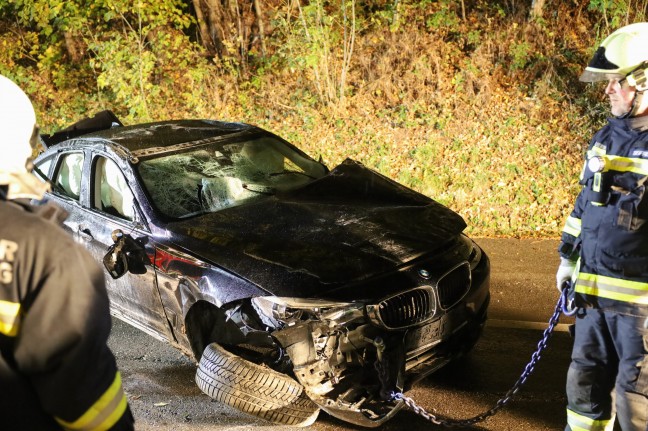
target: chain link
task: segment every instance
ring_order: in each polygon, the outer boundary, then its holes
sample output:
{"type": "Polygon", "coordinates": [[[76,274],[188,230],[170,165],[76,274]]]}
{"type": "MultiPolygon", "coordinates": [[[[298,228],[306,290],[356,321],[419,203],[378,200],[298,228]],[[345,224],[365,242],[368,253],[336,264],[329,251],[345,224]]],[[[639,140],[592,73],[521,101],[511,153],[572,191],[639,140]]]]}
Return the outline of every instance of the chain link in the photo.
{"type": "Polygon", "coordinates": [[[548,327],[544,330],[543,335],[531,357],[531,359],[518,379],[508,392],[496,402],[495,406],[488,410],[471,418],[465,419],[442,419],[420,407],[410,398],[399,392],[391,392],[392,400],[402,400],[409,409],[432,423],[446,427],[467,427],[483,421],[488,418],[494,415],[502,408],[507,405],[532,373],[543,352],[547,346],[549,339],[559,320],[560,316],[563,311],[563,306],[567,296],[562,292],[552,315],[549,321],[548,327]]]}

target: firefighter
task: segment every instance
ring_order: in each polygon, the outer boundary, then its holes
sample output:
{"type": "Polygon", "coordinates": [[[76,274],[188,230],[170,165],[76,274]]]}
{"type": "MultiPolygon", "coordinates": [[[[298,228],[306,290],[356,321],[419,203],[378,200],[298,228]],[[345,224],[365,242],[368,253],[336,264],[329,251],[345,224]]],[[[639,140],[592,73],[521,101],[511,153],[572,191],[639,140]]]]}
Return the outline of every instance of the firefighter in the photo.
{"type": "Polygon", "coordinates": [[[32,146],[38,139],[35,114],[31,102],[18,86],[4,76],[0,76],[0,154],[0,314],[0,429],[8,431],[83,430],[134,430],[134,421],[124,393],[114,357],[106,344],[110,330],[109,303],[101,269],[86,251],[74,242],[58,223],[61,210],[52,205],[30,206],[27,199],[41,199],[49,186],[30,173],[27,165],[32,154],[32,146]]]}
{"type": "Polygon", "coordinates": [[[648,175],[648,100],[646,96],[648,59],[648,23],[635,23],[616,30],[603,41],[580,77],[583,82],[604,81],[612,115],[605,126],[594,135],[589,145],[580,179],[582,188],[563,230],[559,250],[561,262],[555,277],[559,291],[569,279],[575,291],[575,302],[579,309],[575,321],[573,351],[567,377],[567,430],[613,430],[615,419],[624,431],[648,429],[648,237],[648,197],[645,192],[648,175]]]}

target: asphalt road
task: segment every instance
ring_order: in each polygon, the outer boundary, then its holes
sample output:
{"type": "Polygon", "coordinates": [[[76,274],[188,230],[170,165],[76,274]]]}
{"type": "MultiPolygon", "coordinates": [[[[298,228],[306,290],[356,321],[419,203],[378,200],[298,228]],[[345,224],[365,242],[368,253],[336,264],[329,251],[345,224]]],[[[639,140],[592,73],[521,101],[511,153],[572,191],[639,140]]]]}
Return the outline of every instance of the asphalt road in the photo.
{"type": "MultiPolygon", "coordinates": [[[[557,295],[553,279],[558,259],[556,254],[557,240],[485,239],[476,239],[491,257],[491,288],[492,298],[488,322],[483,335],[471,355],[421,382],[406,394],[425,409],[441,418],[469,418],[489,410],[510,388],[522,372],[535,350],[554,308],[557,295]]],[[[212,401],[198,389],[194,382],[195,364],[168,346],[115,319],[113,330],[109,343],[116,356],[130,404],[135,416],[137,430],[170,430],[177,431],[295,429],[273,425],[238,412],[234,409],[212,401]]],[[[535,431],[563,429],[565,412],[564,382],[569,361],[571,340],[565,328],[572,322],[563,318],[558,330],[549,338],[548,347],[525,384],[505,408],[478,425],[454,429],[535,431]]],[[[433,424],[410,410],[402,410],[397,416],[382,426],[381,430],[404,430],[411,431],[448,429],[433,424]]],[[[362,429],[321,413],[309,430],[357,430],[362,429]]]]}

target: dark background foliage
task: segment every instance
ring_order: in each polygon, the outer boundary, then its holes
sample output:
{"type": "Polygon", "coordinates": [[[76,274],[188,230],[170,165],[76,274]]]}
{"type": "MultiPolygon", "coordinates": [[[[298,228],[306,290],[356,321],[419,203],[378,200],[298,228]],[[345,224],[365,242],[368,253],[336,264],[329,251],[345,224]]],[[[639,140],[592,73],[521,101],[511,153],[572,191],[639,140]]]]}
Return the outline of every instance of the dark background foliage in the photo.
{"type": "Polygon", "coordinates": [[[648,0],[389,0],[102,0],[6,0],[0,4],[0,72],[18,82],[33,99],[42,129],[48,133],[103,109],[111,109],[126,123],[188,117],[250,122],[277,132],[332,167],[349,156],[455,209],[468,221],[470,234],[480,236],[557,236],[578,190],[577,181],[583,151],[593,131],[606,119],[607,107],[601,86],[581,84],[577,79],[598,42],[621,25],[644,20],[648,0]]]}

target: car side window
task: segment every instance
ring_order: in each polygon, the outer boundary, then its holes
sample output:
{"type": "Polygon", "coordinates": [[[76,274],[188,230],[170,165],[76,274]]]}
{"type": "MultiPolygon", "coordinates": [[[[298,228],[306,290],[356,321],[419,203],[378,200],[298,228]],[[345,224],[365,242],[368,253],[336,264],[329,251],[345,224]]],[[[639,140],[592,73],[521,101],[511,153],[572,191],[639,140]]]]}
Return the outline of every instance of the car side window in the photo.
{"type": "Polygon", "coordinates": [[[37,178],[38,178],[42,181],[46,181],[46,178],[49,178],[49,171],[53,161],[54,157],[48,157],[34,164],[34,170],[36,174],[37,178]]]}
{"type": "Polygon", "coordinates": [[[134,197],[123,174],[117,164],[113,161],[104,157],[98,157],[95,165],[93,182],[94,188],[93,208],[120,218],[131,221],[134,221],[135,210],[134,197]]]}
{"type": "Polygon", "coordinates": [[[61,187],[59,190],[63,191],[65,195],[73,199],[79,200],[81,189],[81,180],[84,157],[83,153],[70,153],[62,156],[58,171],[56,177],[56,184],[61,187]]]}

